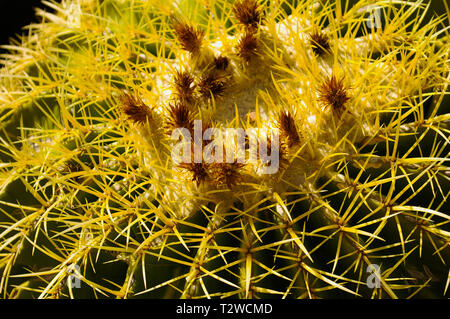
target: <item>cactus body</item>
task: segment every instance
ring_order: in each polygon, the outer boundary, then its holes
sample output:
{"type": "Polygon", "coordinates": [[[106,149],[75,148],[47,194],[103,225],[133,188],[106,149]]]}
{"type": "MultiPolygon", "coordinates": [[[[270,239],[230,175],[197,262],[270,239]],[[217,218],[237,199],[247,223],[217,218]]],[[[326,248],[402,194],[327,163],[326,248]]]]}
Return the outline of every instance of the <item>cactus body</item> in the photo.
{"type": "Polygon", "coordinates": [[[381,2],[375,7],[371,1],[204,1],[111,1],[70,0],[47,4],[55,13],[40,11],[43,22],[29,27],[31,32],[5,54],[1,71],[0,194],[0,292],[3,298],[156,298],[332,298],[351,297],[376,298],[445,297],[448,293],[450,256],[448,138],[450,115],[446,95],[449,78],[448,14],[425,22],[426,2],[381,2]],[[242,139],[233,133],[246,131],[242,139]],[[68,283],[78,279],[79,287],[68,283]]]}

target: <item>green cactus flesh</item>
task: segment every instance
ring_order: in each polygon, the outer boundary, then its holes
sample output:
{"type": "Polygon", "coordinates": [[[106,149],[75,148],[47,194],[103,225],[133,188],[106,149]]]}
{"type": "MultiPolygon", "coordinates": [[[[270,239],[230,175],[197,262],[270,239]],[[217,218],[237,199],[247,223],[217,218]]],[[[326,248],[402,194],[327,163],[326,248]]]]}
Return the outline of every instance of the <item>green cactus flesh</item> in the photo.
{"type": "MultiPolygon", "coordinates": [[[[60,3],[46,2],[48,10],[37,11],[43,21],[28,27],[27,34],[6,47],[10,52],[3,55],[0,84],[0,275],[1,298],[412,298],[441,298],[447,296],[450,279],[449,170],[448,166],[450,113],[446,94],[449,81],[449,15],[430,16],[428,2],[386,1],[290,1],[222,0],[200,1],[64,0],[60,3]],[[209,129],[259,129],[248,138],[277,153],[278,170],[264,174],[269,163],[259,156],[250,161],[250,146],[241,149],[246,161],[177,162],[172,155],[176,140],[171,137],[176,128],[199,129],[202,133],[209,129]],[[78,288],[68,284],[73,277],[81,281],[78,288]]],[[[224,154],[237,146],[235,135],[222,135],[224,154]]]]}

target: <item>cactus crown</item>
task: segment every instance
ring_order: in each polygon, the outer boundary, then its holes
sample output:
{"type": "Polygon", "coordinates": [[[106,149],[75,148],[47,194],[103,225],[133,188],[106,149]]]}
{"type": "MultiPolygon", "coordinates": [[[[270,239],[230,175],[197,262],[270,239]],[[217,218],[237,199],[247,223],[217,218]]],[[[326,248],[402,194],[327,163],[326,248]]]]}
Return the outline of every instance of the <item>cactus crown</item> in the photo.
{"type": "Polygon", "coordinates": [[[39,11],[43,23],[30,26],[29,36],[8,47],[12,53],[4,56],[1,72],[0,192],[0,292],[5,298],[22,297],[180,297],[184,298],[267,297],[300,298],[361,296],[366,297],[442,297],[447,293],[450,256],[448,138],[450,116],[444,99],[449,81],[448,63],[449,45],[448,14],[425,22],[426,2],[382,2],[374,8],[371,1],[240,1],[116,1],[64,0],[59,4],[48,2],[54,13],[39,11]],[[381,29],[367,23],[375,10],[384,17],[381,29]],[[367,269],[381,269],[372,276],[377,285],[369,285],[367,269]],[[79,288],[67,284],[74,276],[82,282],[79,288]]]}

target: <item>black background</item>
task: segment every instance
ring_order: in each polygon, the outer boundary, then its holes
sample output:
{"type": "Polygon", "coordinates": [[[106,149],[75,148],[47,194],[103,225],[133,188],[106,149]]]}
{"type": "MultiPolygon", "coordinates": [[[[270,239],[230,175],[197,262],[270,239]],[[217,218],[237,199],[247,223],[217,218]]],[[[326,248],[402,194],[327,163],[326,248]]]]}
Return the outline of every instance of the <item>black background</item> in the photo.
{"type": "MultiPolygon", "coordinates": [[[[13,37],[17,38],[17,34],[24,32],[21,28],[33,22],[37,22],[40,20],[36,17],[34,8],[39,7],[44,9],[49,7],[42,4],[40,0],[0,0],[0,45],[10,44],[9,38],[13,37]]],[[[51,12],[51,9],[47,10],[51,12]]]]}

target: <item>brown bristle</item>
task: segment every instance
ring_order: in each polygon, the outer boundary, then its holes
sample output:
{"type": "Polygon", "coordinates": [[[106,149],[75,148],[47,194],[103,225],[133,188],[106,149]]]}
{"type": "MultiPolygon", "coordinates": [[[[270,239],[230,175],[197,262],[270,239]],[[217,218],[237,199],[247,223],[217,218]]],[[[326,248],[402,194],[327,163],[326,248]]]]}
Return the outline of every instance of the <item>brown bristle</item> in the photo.
{"type": "Polygon", "coordinates": [[[236,160],[232,163],[216,163],[212,165],[213,171],[214,180],[217,185],[222,186],[226,185],[229,189],[230,188],[240,182],[242,178],[241,172],[241,168],[246,165],[242,163],[238,163],[236,160]]]}
{"type": "MultiPolygon", "coordinates": [[[[74,160],[70,160],[70,161],[65,163],[65,165],[64,172],[68,174],[73,173],[81,172],[83,169],[82,165],[74,160]]],[[[78,183],[83,179],[83,175],[81,174],[71,174],[72,176],[72,180],[78,183]]]]}
{"type": "Polygon", "coordinates": [[[166,123],[166,129],[170,134],[174,129],[179,128],[186,128],[192,132],[194,127],[194,121],[192,113],[185,103],[181,102],[169,105],[168,114],[168,119],[166,123]]]}
{"type": "Polygon", "coordinates": [[[239,40],[237,45],[237,49],[239,57],[240,57],[247,62],[251,59],[252,56],[256,55],[256,54],[258,47],[258,40],[254,32],[246,32],[239,40]]]}
{"type": "Polygon", "coordinates": [[[181,22],[177,21],[173,27],[180,43],[183,49],[193,54],[198,53],[200,49],[204,35],[204,31],[196,28],[186,23],[181,22]]]}
{"type": "Polygon", "coordinates": [[[199,89],[199,93],[205,98],[211,98],[211,94],[215,98],[223,95],[227,85],[226,77],[221,76],[213,72],[201,78],[200,82],[198,84],[199,89]]]}
{"type": "MultiPolygon", "coordinates": [[[[286,144],[281,140],[279,140],[278,145],[278,147],[275,147],[275,151],[278,152],[278,156],[279,166],[281,168],[285,168],[289,162],[287,158],[287,151],[286,144]]],[[[265,147],[267,156],[269,157],[271,156],[272,146],[272,139],[268,136],[265,141],[263,140],[259,141],[258,146],[258,156],[259,154],[259,147],[265,147]]],[[[267,164],[268,166],[268,163],[264,163],[267,164]]]]}
{"type": "Polygon", "coordinates": [[[174,79],[175,89],[180,99],[187,101],[191,101],[193,97],[193,93],[195,89],[195,86],[193,85],[194,81],[194,77],[187,71],[177,71],[174,77],[174,79]]]}
{"type": "Polygon", "coordinates": [[[345,105],[350,98],[347,93],[348,89],[344,85],[344,78],[337,79],[333,74],[331,77],[325,80],[322,84],[319,89],[319,102],[326,108],[331,108],[333,112],[339,116],[339,117],[346,108],[345,105]]]}
{"type": "Polygon", "coordinates": [[[233,8],[233,12],[236,18],[240,23],[249,28],[257,28],[258,24],[262,23],[264,18],[263,17],[263,13],[259,7],[257,0],[244,0],[242,1],[236,1],[233,8]]]}
{"type": "Polygon", "coordinates": [[[218,70],[226,70],[229,64],[229,59],[227,57],[223,56],[220,56],[215,58],[215,68],[218,70]]]}
{"type": "Polygon", "coordinates": [[[313,31],[309,36],[310,45],[311,45],[313,52],[319,56],[320,56],[326,53],[330,52],[330,45],[329,40],[327,35],[322,32],[318,31],[313,31]]]}
{"type": "Polygon", "coordinates": [[[79,172],[82,168],[80,164],[78,162],[74,161],[70,161],[65,164],[67,165],[65,165],[68,171],[68,172],[72,173],[73,172],[79,172]]]}
{"type": "Polygon", "coordinates": [[[283,111],[285,112],[281,112],[278,116],[278,129],[279,127],[281,137],[286,138],[288,141],[288,147],[291,147],[300,143],[300,138],[296,128],[295,121],[293,117],[289,111],[283,111]]]}
{"type": "Polygon", "coordinates": [[[197,187],[198,186],[203,182],[204,182],[209,178],[208,169],[208,164],[202,163],[182,163],[178,165],[179,167],[186,170],[190,172],[192,176],[192,181],[196,183],[197,187]]]}
{"type": "Polygon", "coordinates": [[[137,98],[129,94],[124,94],[120,97],[121,103],[121,107],[123,114],[127,115],[128,119],[134,122],[134,123],[143,124],[152,118],[151,109],[145,104],[144,104],[140,98],[137,98]]]}

